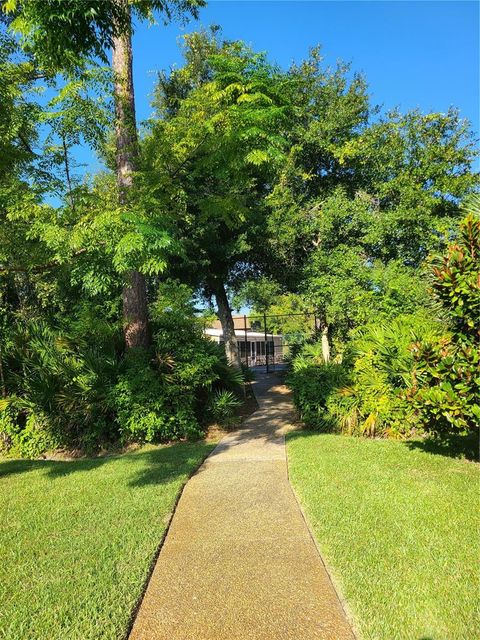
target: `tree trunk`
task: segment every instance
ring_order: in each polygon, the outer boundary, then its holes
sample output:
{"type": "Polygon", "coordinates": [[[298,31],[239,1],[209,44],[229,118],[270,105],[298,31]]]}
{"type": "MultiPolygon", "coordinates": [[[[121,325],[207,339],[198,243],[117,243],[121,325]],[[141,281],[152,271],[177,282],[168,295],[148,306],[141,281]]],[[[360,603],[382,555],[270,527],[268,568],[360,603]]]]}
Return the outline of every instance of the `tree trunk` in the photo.
{"type": "Polygon", "coordinates": [[[325,363],[328,363],[330,360],[330,348],[328,336],[328,325],[324,325],[322,332],[321,342],[322,348],[322,355],[325,363]]]}
{"type": "Polygon", "coordinates": [[[328,333],[329,328],[327,322],[323,317],[315,317],[315,332],[317,337],[320,332],[321,336],[321,340],[322,356],[325,363],[328,363],[330,360],[330,347],[328,333]]]}
{"type": "Polygon", "coordinates": [[[229,304],[224,285],[220,283],[215,285],[213,289],[218,309],[217,314],[222,327],[227,359],[229,363],[240,368],[240,359],[232,313],[229,304]]]}
{"type": "MultiPolygon", "coordinates": [[[[138,153],[138,142],[136,124],[134,92],[132,70],[133,61],[131,39],[131,33],[129,32],[114,38],[113,45],[112,66],[114,75],[116,159],[117,180],[120,203],[125,204],[128,199],[128,193],[133,183],[133,174],[136,169],[138,153]]],[[[123,290],[123,302],[124,332],[126,348],[143,347],[149,347],[149,332],[147,298],[145,277],[138,270],[126,274],[126,280],[123,290]]],[[[121,3],[129,0],[116,0],[121,3]]]]}
{"type": "Polygon", "coordinates": [[[0,384],[1,394],[4,399],[7,395],[3,366],[3,356],[1,342],[0,344],[0,384]]]}

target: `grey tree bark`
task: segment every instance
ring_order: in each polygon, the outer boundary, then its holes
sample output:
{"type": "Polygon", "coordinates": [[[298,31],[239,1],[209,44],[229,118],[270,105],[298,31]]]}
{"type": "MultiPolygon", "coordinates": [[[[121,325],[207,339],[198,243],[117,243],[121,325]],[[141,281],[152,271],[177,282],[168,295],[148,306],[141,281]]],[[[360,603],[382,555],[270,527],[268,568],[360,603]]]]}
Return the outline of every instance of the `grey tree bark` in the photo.
{"type": "MultiPolygon", "coordinates": [[[[112,66],[114,74],[115,126],[117,183],[119,190],[120,203],[124,204],[128,199],[128,193],[133,183],[133,174],[136,169],[138,154],[138,143],[136,123],[133,78],[133,58],[130,31],[114,38],[112,60],[112,66]]],[[[150,340],[145,276],[137,271],[130,271],[126,276],[123,291],[123,308],[125,344],[127,349],[138,347],[148,347],[150,340]]],[[[117,0],[122,3],[127,0],[117,0]]]]}
{"type": "Polygon", "coordinates": [[[230,364],[240,367],[240,357],[235,332],[235,328],[231,310],[225,288],[222,283],[216,283],[213,290],[218,309],[217,314],[222,327],[227,359],[230,364]]]}

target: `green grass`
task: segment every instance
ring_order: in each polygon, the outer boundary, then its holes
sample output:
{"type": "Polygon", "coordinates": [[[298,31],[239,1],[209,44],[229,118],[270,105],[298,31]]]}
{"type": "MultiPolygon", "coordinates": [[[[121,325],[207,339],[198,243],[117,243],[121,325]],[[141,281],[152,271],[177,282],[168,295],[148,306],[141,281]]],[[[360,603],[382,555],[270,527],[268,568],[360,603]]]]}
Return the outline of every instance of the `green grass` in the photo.
{"type": "Polygon", "coordinates": [[[322,552],[357,624],[362,638],[373,640],[472,640],[479,638],[479,588],[480,526],[479,507],[480,465],[425,451],[420,444],[372,440],[320,434],[294,433],[288,437],[289,466],[292,483],[303,505],[322,552]]]}
{"type": "Polygon", "coordinates": [[[118,456],[68,462],[0,460],[0,544],[1,552],[0,577],[0,638],[11,640],[116,640],[124,637],[136,604],[177,496],[186,479],[214,446],[203,443],[181,444],[162,447],[146,447],[135,452],[118,456]]]}

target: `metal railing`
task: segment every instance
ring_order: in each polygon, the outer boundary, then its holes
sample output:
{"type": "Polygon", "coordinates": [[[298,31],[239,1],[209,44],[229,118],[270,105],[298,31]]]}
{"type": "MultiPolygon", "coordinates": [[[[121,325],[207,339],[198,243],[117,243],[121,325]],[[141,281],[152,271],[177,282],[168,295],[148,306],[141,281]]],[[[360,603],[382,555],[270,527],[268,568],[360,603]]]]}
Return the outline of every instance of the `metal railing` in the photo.
{"type": "Polygon", "coordinates": [[[244,331],[243,348],[241,338],[236,338],[239,346],[241,359],[247,367],[265,366],[268,374],[271,368],[284,363],[285,351],[288,347],[288,340],[283,333],[273,333],[273,327],[281,327],[282,323],[279,319],[285,319],[297,317],[303,317],[307,320],[312,322],[310,329],[312,335],[318,328],[318,315],[314,312],[302,312],[304,313],[281,314],[271,314],[234,316],[234,320],[243,319],[243,328],[236,326],[236,331],[244,331]],[[264,340],[249,340],[249,333],[263,333],[264,340]],[[259,344],[264,345],[259,349],[264,353],[257,353],[257,348],[259,344]],[[256,344],[253,349],[252,344],[256,344]]]}

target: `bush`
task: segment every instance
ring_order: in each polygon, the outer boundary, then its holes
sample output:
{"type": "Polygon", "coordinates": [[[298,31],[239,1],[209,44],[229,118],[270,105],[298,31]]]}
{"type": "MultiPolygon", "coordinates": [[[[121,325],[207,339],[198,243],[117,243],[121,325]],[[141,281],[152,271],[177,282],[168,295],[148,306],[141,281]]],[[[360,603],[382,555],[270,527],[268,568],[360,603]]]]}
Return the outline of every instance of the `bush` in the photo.
{"type": "Polygon", "coordinates": [[[117,356],[115,350],[117,328],[97,318],[94,324],[89,324],[84,317],[84,322],[78,321],[70,326],[55,328],[44,322],[32,321],[16,325],[11,346],[4,356],[7,364],[6,386],[8,393],[3,403],[8,411],[8,420],[4,418],[4,441],[11,443],[12,452],[18,451],[29,457],[35,456],[52,446],[73,446],[88,449],[113,437],[112,408],[109,399],[110,389],[117,375],[117,356]]]}
{"type": "Polygon", "coordinates": [[[201,434],[201,427],[195,414],[195,388],[190,388],[179,379],[173,361],[159,363],[159,357],[152,359],[148,352],[141,350],[128,354],[122,365],[118,381],[112,390],[112,403],[115,408],[116,421],[121,439],[124,443],[133,441],[142,442],[165,441],[196,437],[201,434]]]}
{"type": "Polygon", "coordinates": [[[413,356],[409,348],[417,335],[433,336],[441,329],[426,313],[418,312],[382,322],[373,322],[356,331],[350,345],[351,357],[351,383],[331,394],[327,406],[331,414],[336,417],[341,430],[347,433],[371,436],[407,437],[418,429],[415,413],[406,396],[411,383],[411,372],[413,365],[413,356]]]}
{"type": "Polygon", "coordinates": [[[328,427],[355,434],[404,437],[423,431],[447,438],[456,433],[466,433],[480,426],[480,278],[480,220],[470,213],[461,225],[458,239],[449,246],[445,256],[433,260],[431,284],[435,313],[439,321],[433,321],[431,314],[421,312],[370,323],[352,334],[343,366],[323,365],[314,345],[305,345],[292,360],[289,381],[294,391],[294,399],[306,424],[318,428],[328,427]]]}
{"type": "Polygon", "coordinates": [[[419,421],[426,430],[436,435],[447,435],[453,432],[465,432],[479,428],[480,422],[480,220],[470,213],[461,225],[458,240],[449,246],[445,256],[434,260],[432,275],[432,293],[440,308],[447,317],[452,331],[436,340],[418,340],[413,347],[415,362],[413,387],[409,397],[417,413],[419,421]]]}
{"type": "MultiPolygon", "coordinates": [[[[22,424],[16,419],[17,415],[13,406],[6,406],[8,403],[0,401],[0,453],[4,452],[17,457],[33,459],[38,457],[47,450],[58,447],[60,443],[55,438],[51,431],[49,423],[45,416],[36,414],[32,412],[25,413],[23,416],[22,424]]],[[[13,401],[10,405],[14,405],[13,401]]]]}
{"type": "Polygon", "coordinates": [[[423,312],[401,316],[395,319],[373,322],[353,333],[351,341],[346,350],[341,364],[322,364],[320,352],[314,345],[305,346],[292,361],[288,381],[294,392],[294,400],[307,426],[323,430],[335,430],[350,434],[373,436],[406,437],[416,429],[415,411],[407,399],[407,391],[410,385],[413,356],[409,348],[417,335],[434,336],[440,329],[427,314],[423,312]]]}
{"type": "Polygon", "coordinates": [[[122,365],[119,379],[113,391],[113,401],[116,411],[116,420],[123,441],[162,441],[199,437],[205,428],[206,408],[212,395],[219,390],[226,389],[235,390],[243,385],[242,371],[228,365],[222,347],[205,337],[203,330],[203,319],[195,315],[192,303],[192,293],[189,288],[176,282],[168,281],[159,286],[159,296],[152,310],[154,332],[153,341],[153,355],[142,351],[129,354],[122,365]]]}
{"type": "Polygon", "coordinates": [[[344,365],[332,363],[324,364],[313,364],[300,352],[292,361],[290,370],[287,376],[287,384],[292,388],[294,401],[301,418],[307,427],[320,430],[330,430],[335,429],[336,424],[327,410],[327,401],[334,390],[342,387],[349,382],[348,372],[344,365]]]}
{"type": "Polygon", "coordinates": [[[221,426],[228,427],[235,426],[239,421],[235,413],[238,407],[242,404],[232,391],[224,390],[217,390],[211,397],[209,407],[209,411],[214,420],[216,420],[221,426]]]}
{"type": "Polygon", "coordinates": [[[291,366],[294,372],[311,366],[324,364],[324,362],[321,342],[308,342],[297,343],[291,348],[290,355],[288,362],[291,366]]]}
{"type": "MultiPolygon", "coordinates": [[[[79,448],[89,451],[112,443],[168,441],[200,436],[205,428],[206,410],[212,396],[222,390],[237,391],[243,386],[243,374],[239,369],[229,366],[222,348],[204,336],[202,319],[194,315],[191,290],[176,283],[167,282],[159,286],[160,295],[152,310],[154,336],[150,350],[135,350],[123,355],[120,327],[102,317],[102,310],[87,306],[78,308],[60,323],[19,319],[9,331],[8,339],[0,335],[2,373],[7,372],[0,392],[5,396],[0,402],[0,446],[2,450],[25,457],[36,457],[48,449],[58,447],[79,448]]],[[[224,417],[229,421],[228,410],[224,417]]]]}

